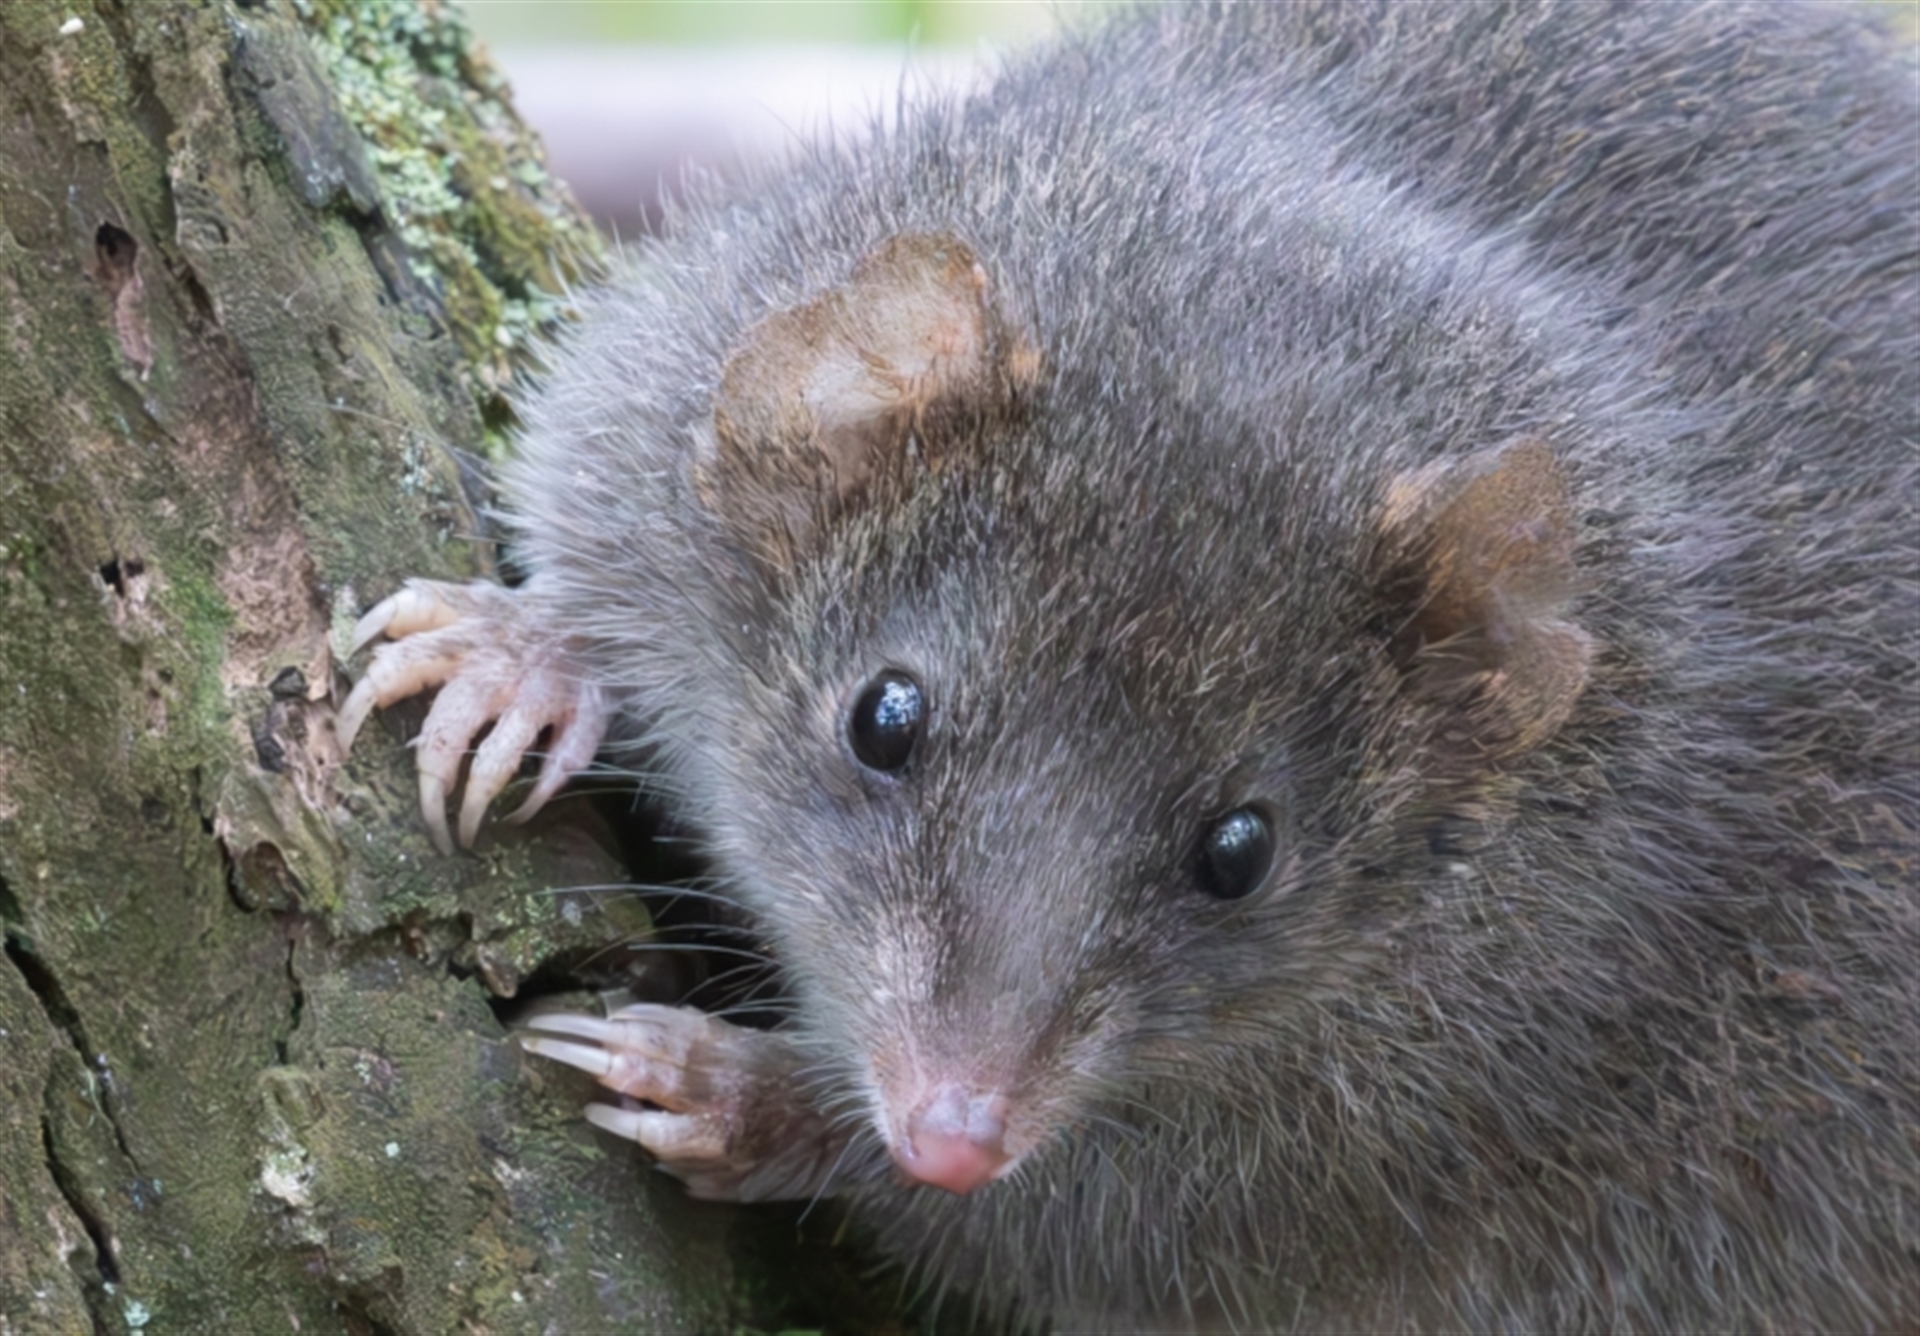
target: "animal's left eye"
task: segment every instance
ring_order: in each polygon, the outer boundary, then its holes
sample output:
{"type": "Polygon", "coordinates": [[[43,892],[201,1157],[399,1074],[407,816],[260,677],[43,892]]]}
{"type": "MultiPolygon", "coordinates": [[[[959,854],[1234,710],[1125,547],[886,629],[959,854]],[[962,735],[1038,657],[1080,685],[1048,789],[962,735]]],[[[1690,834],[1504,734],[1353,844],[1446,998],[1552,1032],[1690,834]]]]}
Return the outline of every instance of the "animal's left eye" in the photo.
{"type": "Polygon", "coordinates": [[[925,697],[919,685],[907,674],[890,670],[875,677],[855,702],[847,721],[848,738],[853,751],[862,764],[876,771],[893,772],[903,767],[911,755],[925,718],[925,697]]]}
{"type": "Polygon", "coordinates": [[[1216,819],[1203,831],[1197,853],[1197,878],[1204,892],[1220,900],[1240,900],[1263,886],[1274,861],[1274,838],[1271,820],[1257,807],[1249,806],[1236,809],[1216,819]]]}

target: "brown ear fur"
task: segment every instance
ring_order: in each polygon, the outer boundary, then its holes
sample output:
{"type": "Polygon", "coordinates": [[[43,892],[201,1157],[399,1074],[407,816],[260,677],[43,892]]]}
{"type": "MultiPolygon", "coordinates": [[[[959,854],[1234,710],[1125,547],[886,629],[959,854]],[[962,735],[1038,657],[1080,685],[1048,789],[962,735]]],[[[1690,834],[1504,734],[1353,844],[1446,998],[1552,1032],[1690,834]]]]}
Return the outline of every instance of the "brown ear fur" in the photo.
{"type": "Polygon", "coordinates": [[[910,456],[932,469],[965,447],[969,430],[1010,414],[1039,377],[1039,355],[1012,333],[989,299],[988,275],[969,247],[949,236],[911,233],[894,236],[861,261],[845,283],[799,306],[773,313],[750,328],[724,368],[714,399],[714,444],[696,479],[704,500],[766,557],[806,535],[823,501],[851,499],[910,456]]]}
{"type": "Polygon", "coordinates": [[[1576,535],[1567,483],[1550,449],[1540,440],[1526,439],[1435,463],[1397,476],[1389,487],[1379,516],[1380,585],[1401,619],[1396,642],[1413,692],[1468,710],[1467,730],[1480,754],[1493,759],[1527,752],[1547,740],[1564,723],[1588,681],[1594,643],[1584,630],[1560,617],[1578,587],[1573,556],[1576,535]]]}

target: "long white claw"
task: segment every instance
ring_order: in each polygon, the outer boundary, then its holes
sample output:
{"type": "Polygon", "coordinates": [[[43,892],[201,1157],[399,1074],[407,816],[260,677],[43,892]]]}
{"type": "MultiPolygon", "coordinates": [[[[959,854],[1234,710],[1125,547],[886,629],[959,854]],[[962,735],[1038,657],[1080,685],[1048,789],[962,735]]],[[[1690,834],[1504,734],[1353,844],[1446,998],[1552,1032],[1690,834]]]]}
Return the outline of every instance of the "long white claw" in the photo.
{"type": "Polygon", "coordinates": [[[684,1114],[590,1104],[582,1111],[589,1122],[616,1135],[636,1142],[659,1158],[659,1167],[678,1177],[699,1176],[698,1161],[724,1161],[727,1150],[727,1119],[715,1113],[684,1114]]]}
{"type": "Polygon", "coordinates": [[[521,1035],[520,1044],[526,1051],[576,1067],[600,1079],[606,1078],[612,1070],[615,1060],[605,1049],[534,1035],[521,1035]]]}
{"type": "Polygon", "coordinates": [[[395,602],[399,595],[394,595],[377,603],[356,622],[352,632],[349,653],[356,653],[367,644],[384,633],[393,619],[395,602]]]}
{"type": "Polygon", "coordinates": [[[354,687],[336,718],[335,727],[340,750],[343,755],[350,752],[355,738],[377,702],[376,686],[369,677],[363,677],[354,687]]]}
{"type": "Polygon", "coordinates": [[[415,746],[415,763],[420,776],[422,811],[438,813],[428,818],[443,836],[447,828],[445,798],[459,785],[462,760],[470,749],[472,738],[496,718],[509,689],[499,678],[471,671],[449,679],[432,705],[415,746]],[[438,787],[434,793],[427,790],[430,781],[438,787]]]}
{"type": "MultiPolygon", "coordinates": [[[[524,1023],[528,1029],[592,1039],[604,1043],[612,1039],[616,1028],[613,1023],[602,1018],[570,1012],[554,1012],[535,1016],[524,1023]]],[[[523,1044],[531,1042],[523,1037],[523,1044]]]]}
{"type": "Polygon", "coordinates": [[[644,1133],[649,1120],[647,1111],[622,1109],[596,1104],[588,1104],[583,1111],[587,1120],[597,1126],[622,1138],[646,1144],[644,1133]]]}
{"type": "Polygon", "coordinates": [[[743,1060],[736,1028],[703,1013],[655,1004],[635,1004],[604,1018],[589,1015],[554,1013],[533,1019],[519,1040],[530,1052],[555,1058],[593,1073],[603,1086],[676,1112],[691,1112],[725,1098],[734,1071],[743,1060]]]}
{"type": "Polygon", "coordinates": [[[443,855],[451,855],[454,848],[449,831],[446,807],[447,784],[439,778],[423,771],[418,779],[422,817],[435,848],[443,855]]]}
{"type": "Polygon", "coordinates": [[[351,647],[354,653],[381,634],[397,639],[450,624],[464,614],[464,610],[452,595],[460,588],[430,581],[408,580],[399,591],[378,603],[361,618],[354,627],[351,647]]]}
{"type": "Polygon", "coordinates": [[[348,750],[373,707],[387,705],[446,682],[460,666],[460,657],[429,641],[414,641],[384,648],[378,652],[350,694],[336,721],[336,733],[343,752],[348,750]]]}
{"type": "Polygon", "coordinates": [[[535,786],[518,808],[505,819],[511,823],[521,823],[533,816],[574,776],[590,766],[606,733],[609,718],[599,688],[582,684],[572,716],[556,722],[535,786]]]}
{"type": "Polygon", "coordinates": [[[462,847],[471,847],[482,819],[490,803],[513,779],[527,749],[537,737],[546,721],[521,709],[513,708],[500,717],[475,754],[469,769],[459,817],[458,838],[462,847]]]}

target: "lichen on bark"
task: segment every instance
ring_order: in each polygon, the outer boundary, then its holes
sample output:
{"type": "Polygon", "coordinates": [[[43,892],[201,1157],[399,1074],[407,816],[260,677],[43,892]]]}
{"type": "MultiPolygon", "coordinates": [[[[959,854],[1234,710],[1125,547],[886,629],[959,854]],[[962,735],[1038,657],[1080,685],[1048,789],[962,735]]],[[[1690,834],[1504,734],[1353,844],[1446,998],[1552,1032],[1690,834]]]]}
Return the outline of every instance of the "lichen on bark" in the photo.
{"type": "Polygon", "coordinates": [[[537,341],[563,323],[567,290],[601,271],[605,256],[598,235],[581,215],[564,185],[550,175],[538,144],[514,111],[505,79],[471,40],[456,8],[433,0],[398,5],[386,0],[307,0],[300,10],[343,113],[358,134],[395,233],[407,250],[409,271],[436,289],[469,370],[482,417],[496,430],[510,418],[509,390],[537,354],[537,341]]]}

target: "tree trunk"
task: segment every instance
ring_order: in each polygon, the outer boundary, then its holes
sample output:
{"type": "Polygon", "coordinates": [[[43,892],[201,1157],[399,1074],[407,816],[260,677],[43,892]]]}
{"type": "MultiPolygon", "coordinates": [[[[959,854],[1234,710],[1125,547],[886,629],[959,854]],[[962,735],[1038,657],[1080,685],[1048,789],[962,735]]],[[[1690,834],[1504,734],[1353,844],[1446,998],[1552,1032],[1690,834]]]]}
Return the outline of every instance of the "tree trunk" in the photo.
{"type": "Polygon", "coordinates": [[[582,1085],[522,1061],[495,1012],[534,972],[632,938],[646,920],[633,897],[547,889],[621,881],[625,873],[576,822],[455,859],[433,854],[418,823],[407,752],[373,729],[348,766],[332,740],[345,627],[405,575],[469,576],[488,563],[458,453],[498,438],[517,353],[593,255],[588,232],[540,166],[499,85],[434,0],[6,0],[0,27],[0,754],[0,1331],[398,1332],[725,1329],[753,1318],[736,1214],[699,1206],[578,1122],[582,1085]]]}

